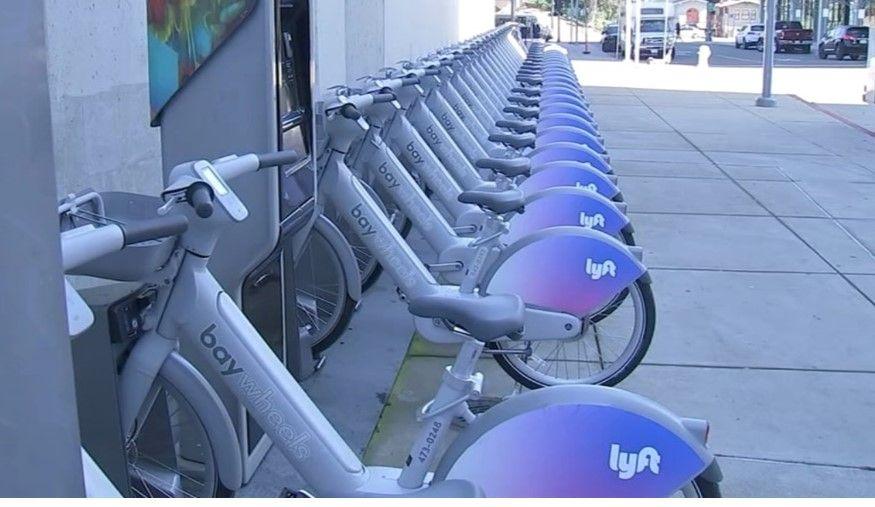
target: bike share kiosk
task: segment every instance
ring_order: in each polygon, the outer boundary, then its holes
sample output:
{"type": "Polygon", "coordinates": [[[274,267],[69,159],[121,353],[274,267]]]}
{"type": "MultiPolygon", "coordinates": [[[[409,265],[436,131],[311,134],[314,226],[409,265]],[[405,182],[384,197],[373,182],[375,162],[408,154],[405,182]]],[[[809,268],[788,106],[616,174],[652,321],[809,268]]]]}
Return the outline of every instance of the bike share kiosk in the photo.
{"type": "MultiPolygon", "coordinates": [[[[210,262],[211,271],[298,380],[314,372],[315,365],[306,332],[299,333],[296,315],[294,260],[314,215],[311,139],[309,8],[307,0],[226,0],[166,6],[166,10],[148,9],[150,99],[154,126],[161,127],[162,154],[165,183],[169,172],[179,163],[198,158],[223,156],[230,153],[270,152],[290,148],[309,156],[294,166],[268,169],[234,180],[233,188],[249,209],[249,217],[221,239],[210,262]],[[172,16],[189,18],[190,24],[173,23],[172,16]],[[170,9],[187,11],[170,13],[170,9]]],[[[195,355],[182,353],[195,363],[224,400],[237,429],[244,461],[244,482],[249,480],[271,444],[240,403],[211,377],[211,369],[197,364],[195,355]]]]}

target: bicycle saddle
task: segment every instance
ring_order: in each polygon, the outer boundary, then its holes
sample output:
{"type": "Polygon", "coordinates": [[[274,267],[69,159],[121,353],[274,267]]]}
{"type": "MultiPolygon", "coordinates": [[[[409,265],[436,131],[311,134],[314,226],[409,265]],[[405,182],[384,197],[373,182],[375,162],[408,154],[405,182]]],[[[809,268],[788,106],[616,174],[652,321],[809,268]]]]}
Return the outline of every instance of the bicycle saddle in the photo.
{"type": "Polygon", "coordinates": [[[541,92],[541,88],[527,87],[515,87],[511,89],[511,93],[517,93],[522,94],[528,96],[539,96],[541,92]]]}
{"type": "Polygon", "coordinates": [[[488,158],[480,159],[475,163],[476,167],[484,169],[489,169],[502,174],[510,178],[513,178],[520,175],[526,175],[530,172],[531,166],[531,162],[529,158],[522,157],[504,159],[502,158],[488,158]]]}
{"type": "Polygon", "coordinates": [[[537,128],[537,123],[529,120],[518,120],[502,119],[495,123],[497,127],[511,129],[520,132],[534,132],[537,128]]]}
{"type": "Polygon", "coordinates": [[[520,149],[528,147],[534,147],[536,138],[535,134],[531,133],[514,134],[505,132],[501,132],[497,133],[489,134],[488,140],[494,142],[502,143],[516,149],[520,149]]]}
{"type": "Polygon", "coordinates": [[[522,331],[523,327],[525,306],[519,296],[502,294],[481,296],[474,294],[465,294],[454,291],[421,296],[411,300],[408,308],[413,315],[425,318],[440,318],[445,319],[465,330],[478,340],[489,341],[497,339],[522,331]]]}
{"type": "Polygon", "coordinates": [[[498,214],[508,213],[514,211],[522,212],[525,202],[525,197],[522,191],[517,188],[502,190],[497,190],[494,184],[490,183],[484,183],[471,190],[463,191],[458,197],[458,201],[468,204],[474,204],[498,214]]]}
{"type": "Polygon", "coordinates": [[[540,99],[527,96],[513,95],[507,97],[508,102],[515,103],[525,107],[530,106],[536,106],[540,103],[540,99]]]}
{"type": "Polygon", "coordinates": [[[515,114],[526,119],[538,117],[539,113],[539,108],[532,107],[512,106],[506,106],[503,108],[503,112],[515,114]]]}

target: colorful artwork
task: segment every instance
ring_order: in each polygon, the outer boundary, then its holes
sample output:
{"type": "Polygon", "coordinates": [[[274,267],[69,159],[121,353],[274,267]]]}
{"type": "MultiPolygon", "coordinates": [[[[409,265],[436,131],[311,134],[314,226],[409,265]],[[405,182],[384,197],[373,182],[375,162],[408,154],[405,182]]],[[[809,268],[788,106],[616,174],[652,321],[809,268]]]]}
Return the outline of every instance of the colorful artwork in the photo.
{"type": "Polygon", "coordinates": [[[152,124],[157,125],[160,112],[173,96],[240,24],[252,10],[258,0],[147,0],[150,101],[152,124]]]}

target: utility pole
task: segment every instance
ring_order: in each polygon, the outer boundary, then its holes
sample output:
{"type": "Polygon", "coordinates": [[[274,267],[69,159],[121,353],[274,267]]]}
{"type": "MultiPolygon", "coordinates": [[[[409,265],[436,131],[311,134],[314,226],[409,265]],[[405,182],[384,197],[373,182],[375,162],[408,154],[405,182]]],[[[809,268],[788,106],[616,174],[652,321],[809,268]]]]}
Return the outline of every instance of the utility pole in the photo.
{"type": "MultiPolygon", "coordinates": [[[[584,49],[583,54],[590,54],[588,35],[589,28],[590,22],[590,11],[587,4],[588,0],[584,0],[584,49]]],[[[597,12],[596,6],[597,6],[597,0],[593,0],[595,3],[593,10],[593,12],[597,12]]]]}
{"type": "Polygon", "coordinates": [[[815,11],[814,19],[816,20],[815,29],[816,32],[815,37],[815,46],[817,46],[822,38],[824,33],[823,28],[824,21],[823,10],[823,0],[817,0],[816,4],[815,11]]]}
{"type": "Polygon", "coordinates": [[[510,0],[510,11],[511,21],[515,21],[516,17],[516,0],[510,0]]]}
{"type": "Polygon", "coordinates": [[[632,0],[625,0],[624,18],[624,60],[629,62],[632,58],[631,40],[632,34],[632,0]]]}
{"type": "Polygon", "coordinates": [[[638,0],[634,3],[636,4],[634,25],[635,31],[634,59],[635,63],[640,63],[641,45],[641,20],[642,6],[643,0],[638,0]]]}
{"type": "Polygon", "coordinates": [[[763,80],[762,95],[756,99],[756,106],[761,107],[774,107],[778,104],[772,96],[772,76],[773,72],[775,48],[774,49],[776,5],[776,0],[768,0],[764,20],[765,30],[763,60],[763,80]]]}

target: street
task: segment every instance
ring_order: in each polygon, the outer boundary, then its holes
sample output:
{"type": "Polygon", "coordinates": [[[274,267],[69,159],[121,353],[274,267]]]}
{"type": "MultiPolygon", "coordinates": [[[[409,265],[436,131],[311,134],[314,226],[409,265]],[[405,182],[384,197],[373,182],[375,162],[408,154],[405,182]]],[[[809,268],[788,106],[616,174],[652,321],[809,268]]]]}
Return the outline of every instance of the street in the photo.
{"type": "MultiPolygon", "coordinates": [[[[708,44],[712,52],[709,65],[715,67],[758,67],[762,65],[762,53],[753,48],[745,50],[740,48],[736,49],[732,42],[713,42],[695,41],[697,42],[678,42],[674,64],[687,65],[697,65],[699,48],[704,44],[708,44]]],[[[822,60],[818,58],[816,48],[813,48],[811,54],[795,53],[776,53],[775,58],[775,66],[780,67],[821,67],[862,68],[866,66],[865,59],[854,61],[847,59],[840,61],[832,57],[822,60]]]]}
{"type": "MultiPolygon", "coordinates": [[[[731,41],[717,41],[709,43],[702,41],[678,42],[675,57],[672,63],[676,65],[697,65],[699,48],[704,45],[711,47],[711,56],[709,62],[710,67],[760,67],[762,63],[762,54],[755,49],[736,49],[731,41]]],[[[776,53],[775,58],[775,67],[797,68],[866,68],[865,58],[855,61],[846,58],[840,62],[833,57],[823,60],[819,59],[815,48],[811,54],[795,53],[776,53]]],[[[602,51],[600,42],[596,40],[589,43],[591,53],[587,55],[582,54],[584,43],[566,45],[573,54],[575,59],[594,60],[613,60],[616,53],[606,53],[602,51]]]]}

